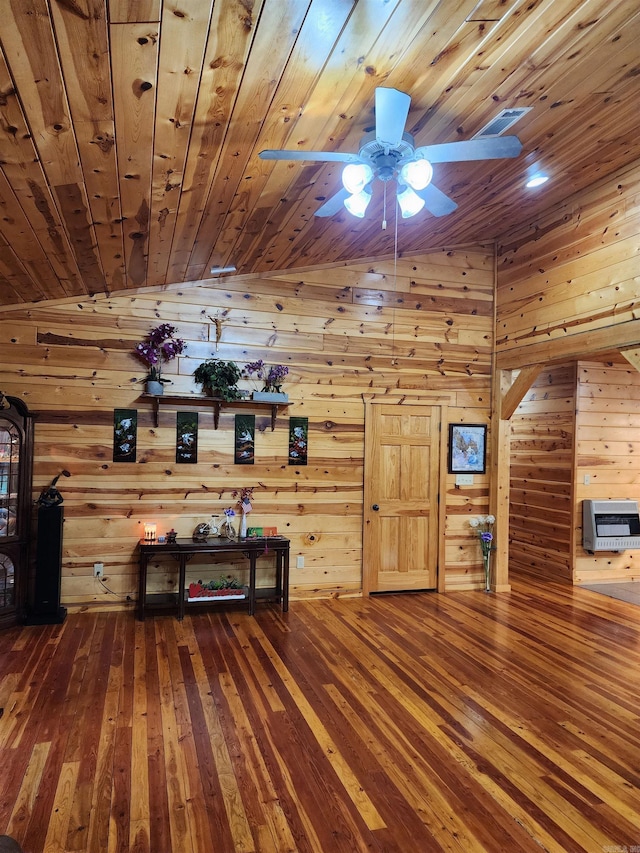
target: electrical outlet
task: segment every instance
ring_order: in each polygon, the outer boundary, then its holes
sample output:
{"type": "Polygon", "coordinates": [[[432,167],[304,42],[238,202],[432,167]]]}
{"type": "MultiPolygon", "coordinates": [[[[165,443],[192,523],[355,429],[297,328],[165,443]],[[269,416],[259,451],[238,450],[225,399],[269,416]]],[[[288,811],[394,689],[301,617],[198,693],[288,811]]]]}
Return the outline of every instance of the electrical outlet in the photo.
{"type": "Polygon", "coordinates": [[[297,558],[296,566],[299,570],[300,569],[304,568],[304,556],[299,555],[297,558]]]}
{"type": "Polygon", "coordinates": [[[104,565],[100,562],[95,562],[94,565],[94,577],[98,578],[102,578],[104,573],[104,565]]]}

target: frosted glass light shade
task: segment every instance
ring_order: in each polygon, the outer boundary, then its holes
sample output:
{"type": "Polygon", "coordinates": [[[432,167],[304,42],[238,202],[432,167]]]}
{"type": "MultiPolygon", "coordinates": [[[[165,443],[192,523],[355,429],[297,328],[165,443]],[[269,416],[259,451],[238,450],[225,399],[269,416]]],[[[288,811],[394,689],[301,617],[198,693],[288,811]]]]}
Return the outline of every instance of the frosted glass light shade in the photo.
{"type": "Polygon", "coordinates": [[[405,183],[415,190],[421,190],[425,188],[430,184],[433,174],[432,166],[428,160],[422,158],[404,164],[401,169],[400,176],[405,183]]]}
{"type": "Polygon", "coordinates": [[[363,218],[371,198],[371,192],[367,192],[366,190],[362,190],[361,192],[351,195],[344,201],[344,205],[348,212],[359,218],[363,218]]]}
{"type": "Polygon", "coordinates": [[[402,192],[398,192],[397,199],[401,210],[401,214],[403,219],[409,218],[415,215],[421,211],[425,205],[425,201],[416,194],[411,187],[407,186],[402,192]]]}
{"type": "Polygon", "coordinates": [[[342,180],[344,188],[353,195],[356,195],[364,190],[365,186],[373,179],[373,170],[366,164],[355,164],[351,163],[346,166],[342,173],[342,180]]]}

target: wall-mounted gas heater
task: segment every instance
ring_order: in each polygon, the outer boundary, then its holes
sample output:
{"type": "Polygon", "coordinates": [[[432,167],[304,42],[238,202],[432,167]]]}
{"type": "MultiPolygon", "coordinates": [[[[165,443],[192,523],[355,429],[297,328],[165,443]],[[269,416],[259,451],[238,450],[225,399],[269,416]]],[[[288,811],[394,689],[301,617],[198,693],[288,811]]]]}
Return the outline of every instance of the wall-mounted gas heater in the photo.
{"type": "Polygon", "coordinates": [[[637,501],[629,500],[583,500],[583,546],[585,550],[591,553],[598,551],[612,551],[617,552],[629,549],[640,549],[640,520],[637,501]]]}

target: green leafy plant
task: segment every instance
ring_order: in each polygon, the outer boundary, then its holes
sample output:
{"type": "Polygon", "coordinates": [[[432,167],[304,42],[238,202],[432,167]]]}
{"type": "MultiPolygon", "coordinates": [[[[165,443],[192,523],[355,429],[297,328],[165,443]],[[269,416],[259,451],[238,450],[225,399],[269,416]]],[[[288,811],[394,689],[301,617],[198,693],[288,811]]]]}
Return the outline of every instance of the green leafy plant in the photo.
{"type": "Polygon", "coordinates": [[[204,583],[200,580],[198,582],[204,589],[209,590],[243,589],[243,587],[237,578],[234,577],[221,575],[218,580],[214,580],[204,583]]]}
{"type": "Polygon", "coordinates": [[[201,363],[196,369],[193,374],[195,381],[202,386],[205,392],[229,402],[240,398],[241,394],[236,384],[241,377],[241,369],[232,361],[228,361],[212,358],[201,363]]]}

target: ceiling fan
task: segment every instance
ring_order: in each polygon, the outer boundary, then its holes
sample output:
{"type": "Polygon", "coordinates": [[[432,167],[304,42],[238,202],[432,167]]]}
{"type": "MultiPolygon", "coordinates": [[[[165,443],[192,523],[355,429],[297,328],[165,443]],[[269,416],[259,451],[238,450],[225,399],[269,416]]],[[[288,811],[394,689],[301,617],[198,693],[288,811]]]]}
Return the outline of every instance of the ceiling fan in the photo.
{"type": "Polygon", "coordinates": [[[319,217],[328,217],[337,213],[343,206],[354,216],[363,217],[372,195],[372,184],[375,178],[385,183],[393,179],[397,181],[397,199],[403,218],[410,218],[425,208],[436,217],[452,213],[457,207],[456,203],[432,183],[433,164],[488,159],[511,158],[519,155],[522,145],[517,136],[490,137],[415,147],[413,136],[404,130],[409,111],[411,99],[409,95],[391,88],[376,88],[375,93],[375,129],[362,138],[358,154],[335,152],[270,149],[259,152],[260,159],[280,160],[336,161],[346,163],[342,176],[343,188],[324,203],[314,214],[319,217]]]}

